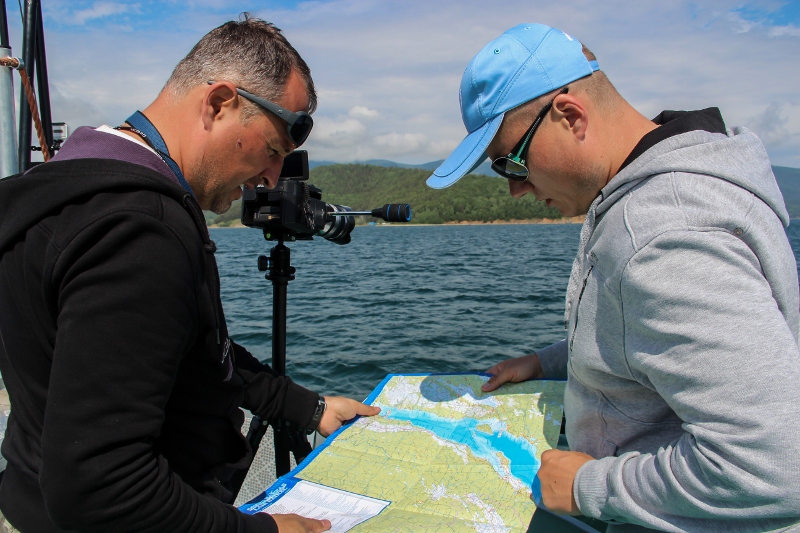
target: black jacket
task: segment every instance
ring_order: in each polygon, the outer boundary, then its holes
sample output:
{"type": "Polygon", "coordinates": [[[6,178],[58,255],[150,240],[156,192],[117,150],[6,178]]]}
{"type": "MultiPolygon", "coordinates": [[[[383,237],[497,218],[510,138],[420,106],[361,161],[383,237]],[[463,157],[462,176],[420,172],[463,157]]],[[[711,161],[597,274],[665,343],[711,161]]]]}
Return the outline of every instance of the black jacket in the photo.
{"type": "Polygon", "coordinates": [[[248,465],[251,450],[239,431],[244,420],[240,405],[268,419],[283,418],[305,428],[313,417],[318,395],[273,374],[246,351],[228,340],[221,302],[214,252],[199,205],[189,194],[154,171],[132,164],[103,158],[51,162],[0,183],[0,367],[13,406],[1,452],[9,463],[0,488],[0,510],[22,532],[89,531],[191,531],[216,532],[277,531],[273,520],[267,515],[246,516],[227,504],[232,496],[227,483],[234,471],[248,465]]]}

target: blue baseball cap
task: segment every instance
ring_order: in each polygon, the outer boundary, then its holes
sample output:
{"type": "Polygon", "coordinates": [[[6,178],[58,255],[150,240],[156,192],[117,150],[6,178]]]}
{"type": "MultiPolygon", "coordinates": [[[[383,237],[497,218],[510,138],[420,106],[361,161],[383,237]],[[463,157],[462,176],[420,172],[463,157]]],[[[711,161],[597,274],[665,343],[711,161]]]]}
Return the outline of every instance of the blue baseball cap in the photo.
{"type": "Polygon", "coordinates": [[[463,122],[469,134],[427,180],[429,186],[436,189],[448,187],[480,165],[487,157],[486,150],[499,129],[506,112],[540,96],[562,87],[576,80],[590,75],[599,68],[597,62],[587,60],[582,51],[581,43],[562,31],[540,24],[521,24],[510,29],[484,47],[469,63],[462,78],[459,95],[463,122]]]}

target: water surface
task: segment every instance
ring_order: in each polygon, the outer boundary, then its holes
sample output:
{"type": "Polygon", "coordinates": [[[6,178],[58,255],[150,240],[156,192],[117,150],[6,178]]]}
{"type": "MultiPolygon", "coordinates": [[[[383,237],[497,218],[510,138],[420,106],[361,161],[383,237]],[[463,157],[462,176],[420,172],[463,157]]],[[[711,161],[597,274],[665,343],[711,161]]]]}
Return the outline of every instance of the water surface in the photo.
{"type": "MultiPolygon", "coordinates": [[[[564,298],[572,261],[578,245],[580,224],[549,225],[385,226],[356,227],[349,245],[340,246],[321,239],[290,244],[297,279],[288,285],[287,326],[287,373],[300,384],[324,394],[343,394],[362,399],[389,373],[448,372],[484,371],[503,359],[522,355],[563,338],[564,298]]],[[[271,245],[256,228],[211,229],[217,245],[223,302],[231,336],[260,359],[270,362],[271,352],[272,286],[257,269],[257,255],[268,254],[271,245]]],[[[800,249],[800,222],[786,230],[796,255],[800,249]]]]}

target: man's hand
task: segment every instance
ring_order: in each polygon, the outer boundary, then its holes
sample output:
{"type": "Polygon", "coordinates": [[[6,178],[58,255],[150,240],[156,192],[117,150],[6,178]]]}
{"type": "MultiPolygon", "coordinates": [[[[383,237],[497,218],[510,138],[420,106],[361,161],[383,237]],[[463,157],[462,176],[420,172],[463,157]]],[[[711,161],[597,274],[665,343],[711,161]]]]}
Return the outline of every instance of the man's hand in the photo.
{"type": "Polygon", "coordinates": [[[343,423],[353,418],[358,415],[367,416],[372,416],[377,415],[380,411],[380,407],[369,406],[357,401],[343,397],[325,397],[327,407],[318,427],[317,430],[320,434],[326,437],[341,427],[343,423]]]}
{"type": "Polygon", "coordinates": [[[540,482],[542,494],[542,502],[548,510],[556,513],[572,515],[581,515],[573,496],[573,484],[578,471],[583,464],[594,459],[589,454],[551,449],[542,453],[541,464],[537,476],[540,482]]]}
{"type": "Polygon", "coordinates": [[[490,368],[487,372],[494,375],[482,387],[483,392],[490,392],[495,390],[505,383],[510,382],[515,383],[525,381],[532,379],[540,379],[545,377],[538,357],[536,353],[512,359],[506,360],[490,368]]]}
{"type": "Polygon", "coordinates": [[[310,519],[294,514],[273,514],[272,517],[277,524],[279,533],[317,533],[329,530],[331,527],[331,523],[328,519],[320,520],[310,519]]]}

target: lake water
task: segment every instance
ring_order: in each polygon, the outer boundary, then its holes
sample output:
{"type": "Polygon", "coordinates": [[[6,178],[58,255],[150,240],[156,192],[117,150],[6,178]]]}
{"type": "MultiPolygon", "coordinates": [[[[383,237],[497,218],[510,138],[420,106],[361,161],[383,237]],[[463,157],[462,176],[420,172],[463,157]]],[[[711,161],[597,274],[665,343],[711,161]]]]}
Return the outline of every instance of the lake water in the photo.
{"type": "MultiPolygon", "coordinates": [[[[576,224],[533,225],[362,226],[354,229],[351,243],[342,247],[321,239],[289,244],[297,278],[288,285],[287,326],[287,372],[297,383],[324,394],[338,394],[363,399],[390,373],[453,372],[484,371],[501,360],[522,355],[563,338],[564,296],[581,228],[576,224]]],[[[217,243],[223,302],[231,336],[261,360],[271,361],[272,286],[257,269],[257,255],[268,255],[272,244],[255,228],[211,229],[211,237],[217,243]]],[[[797,258],[800,251],[800,222],[786,230],[797,258]]]]}

